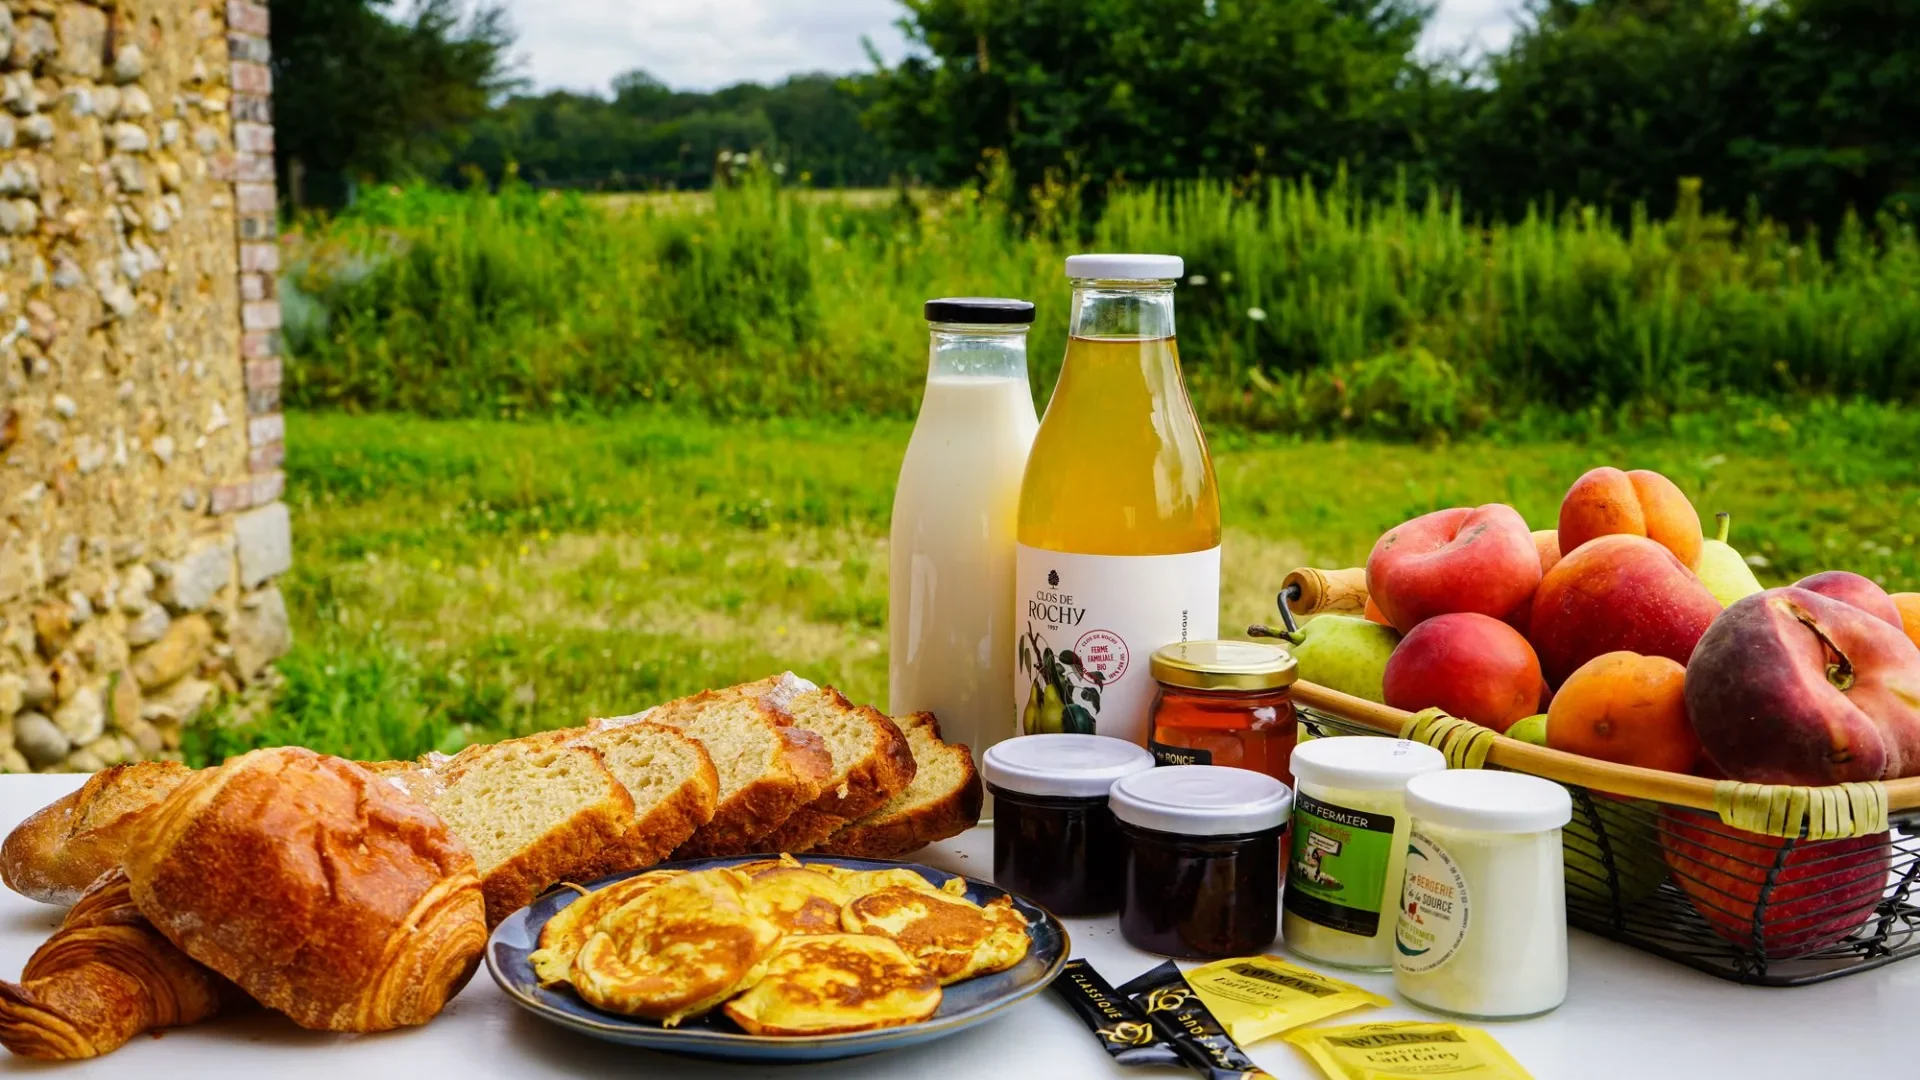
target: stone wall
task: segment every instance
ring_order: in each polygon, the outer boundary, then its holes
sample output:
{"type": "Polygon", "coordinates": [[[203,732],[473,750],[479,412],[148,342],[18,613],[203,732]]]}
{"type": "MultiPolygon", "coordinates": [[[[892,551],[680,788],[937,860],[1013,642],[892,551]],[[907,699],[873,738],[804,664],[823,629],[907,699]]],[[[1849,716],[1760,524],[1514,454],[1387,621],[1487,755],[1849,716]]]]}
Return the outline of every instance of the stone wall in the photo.
{"type": "Polygon", "coordinates": [[[0,414],[0,763],[6,771],[91,769],[132,757],[177,754],[184,727],[263,677],[288,644],[285,606],[271,580],[290,563],[288,520],[282,490],[272,147],[265,5],[236,0],[0,0],[0,414]]]}

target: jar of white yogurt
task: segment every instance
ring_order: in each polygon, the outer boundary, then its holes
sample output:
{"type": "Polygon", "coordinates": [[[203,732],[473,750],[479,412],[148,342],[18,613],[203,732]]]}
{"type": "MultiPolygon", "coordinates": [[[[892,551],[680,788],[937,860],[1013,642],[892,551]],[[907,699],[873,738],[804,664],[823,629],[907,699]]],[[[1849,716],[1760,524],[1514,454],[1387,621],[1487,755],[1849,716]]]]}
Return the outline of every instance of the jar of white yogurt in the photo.
{"type": "Polygon", "coordinates": [[[1553,782],[1520,773],[1461,769],[1421,774],[1406,781],[1405,806],[1412,819],[1395,934],[1394,963],[1396,990],[1411,1003],[1439,1012],[1477,1019],[1519,1018],[1549,1012],[1565,999],[1567,983],[1567,940],[1561,830],[1571,819],[1572,801],[1566,789],[1553,782]]]}

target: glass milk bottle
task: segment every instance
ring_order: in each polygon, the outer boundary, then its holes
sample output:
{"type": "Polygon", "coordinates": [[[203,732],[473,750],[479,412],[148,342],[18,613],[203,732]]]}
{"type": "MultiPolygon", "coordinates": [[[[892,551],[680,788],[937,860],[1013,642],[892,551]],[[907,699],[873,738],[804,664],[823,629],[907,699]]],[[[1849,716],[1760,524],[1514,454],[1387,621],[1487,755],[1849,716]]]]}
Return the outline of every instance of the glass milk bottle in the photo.
{"type": "Polygon", "coordinates": [[[977,760],[992,744],[1015,735],[1013,693],[1016,624],[1011,617],[1014,599],[1015,527],[1021,480],[1038,424],[1027,373],[1026,338],[1035,313],[1032,303],[1011,299],[961,298],[928,301],[924,308],[931,332],[929,374],[919,414],[900,472],[892,514],[890,550],[890,713],[897,716],[924,710],[936,715],[944,739],[969,745],[977,760]]]}
{"type": "Polygon", "coordinates": [[[1214,470],[1181,374],[1175,337],[1173,289],[1184,268],[1179,257],[1160,255],[1075,255],[1065,261],[1073,292],[1070,334],[1064,364],[1028,461],[1020,499],[1015,620],[1018,637],[1013,684],[1023,732],[1099,733],[1147,745],[1147,717],[1156,686],[1148,660],[1162,645],[1217,638],[1221,524],[1214,470]]]}

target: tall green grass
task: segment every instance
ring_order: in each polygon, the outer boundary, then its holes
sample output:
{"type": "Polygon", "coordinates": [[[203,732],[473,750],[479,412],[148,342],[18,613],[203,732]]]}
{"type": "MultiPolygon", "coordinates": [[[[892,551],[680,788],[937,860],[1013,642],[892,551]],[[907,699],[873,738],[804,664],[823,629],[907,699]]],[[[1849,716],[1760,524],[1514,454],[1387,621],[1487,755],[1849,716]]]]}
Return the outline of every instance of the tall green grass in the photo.
{"type": "Polygon", "coordinates": [[[1183,254],[1190,276],[1178,298],[1183,361],[1208,419],[1274,429],[1341,429],[1393,436],[1463,431],[1540,406],[1556,411],[1708,405],[1727,392],[1768,397],[1820,394],[1907,401],[1920,394],[1920,242],[1910,221],[1851,222],[1826,252],[1758,219],[1740,224],[1701,214],[1690,190],[1672,220],[1634,219],[1626,229],[1578,211],[1489,225],[1467,221],[1439,195],[1378,200],[1276,180],[1252,192],[1201,182],[1116,194],[1098,223],[1084,227],[1070,198],[1045,202],[1039,222],[1016,223],[993,196],[971,191],[875,206],[803,198],[762,181],[716,193],[711,206],[621,203],[511,188],[494,195],[415,188],[377,191],[345,216],[303,230],[286,286],[293,404],[359,410],[403,410],[438,416],[509,416],[671,402],[719,415],[911,415],[925,362],[921,301],[938,295],[1021,295],[1040,305],[1031,351],[1037,392],[1049,387],[1063,349],[1068,294],[1060,259],[1072,249],[1149,250],[1183,254]]]}

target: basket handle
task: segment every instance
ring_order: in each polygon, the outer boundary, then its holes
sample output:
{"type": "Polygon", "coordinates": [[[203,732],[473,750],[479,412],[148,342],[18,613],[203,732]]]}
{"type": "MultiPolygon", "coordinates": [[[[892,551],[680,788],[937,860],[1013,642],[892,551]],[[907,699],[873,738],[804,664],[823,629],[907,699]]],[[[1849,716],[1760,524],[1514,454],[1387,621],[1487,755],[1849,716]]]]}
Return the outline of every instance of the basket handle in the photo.
{"type": "Polygon", "coordinates": [[[1294,702],[1384,734],[1425,742],[1447,754],[1450,767],[1478,768],[1489,764],[1620,797],[1652,801],[1715,813],[1728,826],[1771,836],[1822,839],[1869,836],[1888,830],[1891,811],[1920,808],[1920,777],[1822,786],[1765,785],[1720,781],[1601,761],[1510,739],[1480,725],[1430,709],[1415,715],[1302,680],[1293,685],[1294,702]]]}
{"type": "Polygon", "coordinates": [[[1287,608],[1296,616],[1303,617],[1326,613],[1363,615],[1369,595],[1365,568],[1359,567],[1333,570],[1302,567],[1290,571],[1283,580],[1281,590],[1287,608]]]}

